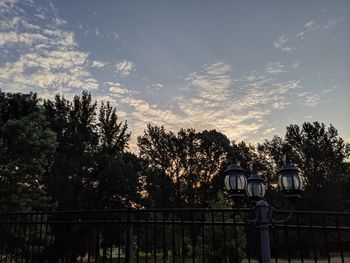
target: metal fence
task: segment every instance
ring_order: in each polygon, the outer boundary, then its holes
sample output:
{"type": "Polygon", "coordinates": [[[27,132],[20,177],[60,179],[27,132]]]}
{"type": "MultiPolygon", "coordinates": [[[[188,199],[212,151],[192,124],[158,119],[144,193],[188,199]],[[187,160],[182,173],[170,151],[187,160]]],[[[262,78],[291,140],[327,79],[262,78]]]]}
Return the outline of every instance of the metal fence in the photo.
{"type": "MultiPolygon", "coordinates": [[[[258,262],[260,253],[259,238],[254,224],[248,223],[239,216],[237,210],[225,209],[165,209],[161,210],[120,210],[98,211],[42,212],[21,213],[7,212],[0,213],[0,262],[138,262],[152,263],[159,262],[167,263],[212,262],[239,263],[258,262]]],[[[274,262],[337,262],[341,263],[350,262],[350,213],[310,212],[295,212],[293,216],[287,223],[270,225],[271,252],[274,262]]],[[[273,216],[282,218],[286,215],[287,211],[276,211],[273,216]]],[[[243,218],[252,216],[248,210],[242,210],[243,218]]]]}

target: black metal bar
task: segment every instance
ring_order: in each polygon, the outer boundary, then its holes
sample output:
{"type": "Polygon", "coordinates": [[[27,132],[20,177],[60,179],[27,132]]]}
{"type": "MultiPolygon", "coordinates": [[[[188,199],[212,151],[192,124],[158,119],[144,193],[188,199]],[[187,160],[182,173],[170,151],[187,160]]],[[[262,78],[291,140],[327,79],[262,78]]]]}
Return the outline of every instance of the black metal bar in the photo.
{"type": "Polygon", "coordinates": [[[14,258],[15,262],[19,262],[19,258],[18,257],[19,253],[19,249],[21,240],[20,222],[20,218],[16,217],[14,219],[14,231],[15,239],[17,243],[14,254],[15,252],[14,258]]]}
{"type": "Polygon", "coordinates": [[[279,252],[278,246],[279,242],[278,241],[278,237],[277,239],[278,234],[278,232],[276,236],[276,227],[275,229],[274,225],[273,223],[271,228],[273,244],[274,259],[275,263],[278,263],[278,250],[279,252]]]}
{"type": "Polygon", "coordinates": [[[176,255],[175,246],[175,227],[174,223],[175,219],[174,210],[172,213],[172,222],[173,222],[171,226],[172,226],[172,255],[173,263],[175,263],[175,253],[176,255]]]}
{"type": "Polygon", "coordinates": [[[114,236],[113,234],[115,229],[114,216],[114,212],[112,212],[111,215],[112,223],[110,225],[110,234],[109,232],[110,238],[110,245],[109,247],[110,251],[109,262],[112,263],[113,259],[113,250],[114,236]]]}
{"type": "Polygon", "coordinates": [[[322,221],[324,228],[323,232],[325,241],[325,247],[327,255],[328,263],[331,263],[330,254],[329,248],[329,244],[328,240],[327,231],[325,227],[326,226],[325,215],[322,216],[322,221]]]}
{"type": "Polygon", "coordinates": [[[89,226],[88,235],[88,249],[87,253],[88,257],[88,263],[92,262],[91,261],[90,257],[91,255],[91,244],[92,240],[91,239],[91,235],[93,231],[93,226],[91,225],[87,225],[89,226]]]}
{"type": "Polygon", "coordinates": [[[96,227],[96,232],[95,239],[96,237],[95,244],[95,249],[94,258],[95,262],[98,262],[100,249],[100,226],[98,225],[94,226],[96,227]]]}
{"type": "Polygon", "coordinates": [[[194,221],[193,217],[193,213],[191,213],[191,222],[192,220],[191,229],[191,238],[192,254],[191,252],[192,259],[192,263],[195,263],[195,244],[194,229],[194,225],[193,221],[194,221]]]}
{"type": "MultiPolygon", "coordinates": [[[[12,222],[9,226],[10,230],[10,234],[12,231],[11,230],[15,225],[14,220],[12,220],[12,222]]],[[[10,251],[10,262],[14,261],[13,260],[13,253],[14,252],[10,251]]]]}
{"type": "Polygon", "coordinates": [[[121,259],[121,247],[122,237],[121,226],[122,228],[121,221],[121,214],[119,214],[118,217],[118,263],[120,263],[121,259]]]}
{"type": "Polygon", "coordinates": [[[317,251],[315,238],[314,234],[314,230],[312,224],[312,213],[309,217],[309,222],[311,234],[312,241],[313,247],[314,259],[315,263],[317,263],[317,251]]]}
{"type": "Polygon", "coordinates": [[[340,251],[341,259],[342,263],[346,262],[344,260],[344,254],[342,242],[341,235],[339,229],[338,217],[335,217],[336,226],[337,234],[337,238],[340,245],[340,251]]]}
{"type": "Polygon", "coordinates": [[[168,258],[167,252],[166,239],[166,223],[165,225],[166,217],[164,213],[163,216],[163,263],[166,263],[166,259],[168,258]]]}
{"type": "MultiPolygon", "coordinates": [[[[251,252],[250,254],[251,246],[251,238],[250,231],[251,226],[249,225],[245,225],[245,229],[247,244],[246,251],[248,262],[249,263],[251,263],[251,252]]],[[[234,214],[233,216],[235,216],[234,214]]]]}
{"type": "Polygon", "coordinates": [[[184,225],[183,221],[184,223],[183,213],[181,213],[181,222],[182,220],[181,229],[181,249],[182,259],[182,263],[185,263],[185,252],[184,254],[185,246],[185,242],[184,225]]]}
{"type": "Polygon", "coordinates": [[[213,256],[213,261],[214,263],[216,262],[215,243],[215,235],[214,220],[214,213],[215,212],[211,211],[211,219],[212,223],[211,227],[212,233],[212,242],[213,254],[212,252],[213,256]]]}
{"type": "Polygon", "coordinates": [[[204,222],[203,224],[205,217],[204,219],[205,215],[201,210],[201,220],[202,240],[201,244],[202,254],[202,262],[205,263],[205,240],[204,242],[205,238],[205,227],[204,222]]]}
{"type": "MultiPolygon", "coordinates": [[[[199,211],[208,212],[212,211],[215,212],[220,212],[224,211],[229,212],[238,212],[238,209],[234,208],[166,208],[158,208],[156,209],[133,209],[134,213],[157,212],[163,212],[161,213],[168,212],[168,213],[175,212],[201,212],[199,211]]],[[[87,214],[85,215],[92,214],[94,215],[106,213],[106,210],[72,210],[70,211],[58,211],[36,212],[8,212],[4,211],[0,213],[4,215],[18,215],[23,214],[27,215],[39,213],[48,214],[87,214]]],[[[318,215],[322,214],[332,216],[350,216],[350,212],[342,212],[320,211],[294,211],[294,214],[309,215],[309,214],[318,215]]],[[[125,213],[128,209],[110,209],[109,212],[121,213],[125,213]]],[[[289,213],[289,210],[274,210],[274,213],[289,213]]],[[[252,210],[249,208],[240,208],[239,211],[242,212],[249,212],[252,210]]]]}
{"type": "Polygon", "coordinates": [[[137,216],[137,237],[136,241],[137,245],[136,256],[136,262],[139,263],[139,259],[140,247],[140,213],[138,213],[137,216]]]}
{"type": "Polygon", "coordinates": [[[225,219],[225,212],[222,212],[222,220],[223,224],[222,226],[223,236],[224,252],[224,262],[227,263],[227,256],[226,241],[226,234],[225,219]]]}
{"type": "Polygon", "coordinates": [[[291,262],[290,247],[289,247],[288,228],[286,224],[286,223],[285,221],[285,226],[284,230],[285,236],[286,247],[287,253],[287,257],[288,263],[292,263],[291,262]]]}
{"type": "Polygon", "coordinates": [[[126,235],[126,250],[125,259],[127,263],[132,263],[133,257],[133,226],[131,220],[132,222],[133,217],[132,213],[129,209],[127,212],[127,216],[126,235]]]}
{"type": "Polygon", "coordinates": [[[235,262],[238,263],[239,263],[238,260],[239,262],[238,251],[238,245],[237,234],[238,236],[237,229],[236,220],[236,216],[234,213],[233,217],[234,225],[233,229],[234,227],[234,240],[235,244],[234,242],[235,256],[235,262]]]}
{"type": "Polygon", "coordinates": [[[32,222],[33,221],[32,218],[33,214],[28,214],[29,219],[28,222],[29,220],[28,233],[28,240],[26,240],[26,246],[27,250],[26,257],[26,261],[32,261],[32,258],[30,254],[30,245],[32,226],[33,225],[32,222]]]}
{"type": "MultiPolygon", "coordinates": [[[[304,263],[303,251],[302,251],[300,243],[301,239],[300,238],[300,228],[298,227],[297,229],[297,241],[299,253],[300,255],[301,263],[304,263]]],[[[299,216],[301,215],[296,215],[297,225],[297,226],[301,225],[300,224],[300,220],[299,216]]]]}
{"type": "Polygon", "coordinates": [[[107,250],[106,252],[107,245],[105,241],[106,235],[107,237],[106,226],[107,226],[106,221],[107,214],[105,213],[103,220],[104,218],[104,220],[102,228],[103,229],[102,233],[103,231],[103,237],[104,243],[102,249],[103,249],[102,254],[102,262],[104,263],[106,261],[107,257],[107,250]]]}
{"type": "Polygon", "coordinates": [[[154,250],[153,248],[154,256],[154,263],[158,262],[157,261],[157,212],[153,212],[154,222],[154,250]]]}
{"type": "Polygon", "coordinates": [[[145,263],[148,263],[148,223],[147,225],[148,218],[148,214],[146,211],[145,215],[146,219],[145,230],[145,263]]]}

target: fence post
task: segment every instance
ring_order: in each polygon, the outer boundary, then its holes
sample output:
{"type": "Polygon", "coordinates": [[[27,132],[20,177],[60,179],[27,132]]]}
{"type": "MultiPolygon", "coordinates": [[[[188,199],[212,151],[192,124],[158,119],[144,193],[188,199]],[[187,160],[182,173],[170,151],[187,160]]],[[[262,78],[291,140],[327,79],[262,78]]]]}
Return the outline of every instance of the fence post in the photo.
{"type": "Polygon", "coordinates": [[[133,259],[133,223],[132,225],[133,216],[132,211],[128,209],[127,214],[127,222],[126,241],[126,255],[125,253],[126,261],[128,263],[132,263],[133,259]]]}
{"type": "Polygon", "coordinates": [[[259,200],[256,204],[257,213],[258,219],[257,223],[260,234],[260,238],[261,258],[261,262],[264,263],[271,263],[270,243],[269,236],[269,215],[268,206],[267,202],[263,200],[259,200]]]}

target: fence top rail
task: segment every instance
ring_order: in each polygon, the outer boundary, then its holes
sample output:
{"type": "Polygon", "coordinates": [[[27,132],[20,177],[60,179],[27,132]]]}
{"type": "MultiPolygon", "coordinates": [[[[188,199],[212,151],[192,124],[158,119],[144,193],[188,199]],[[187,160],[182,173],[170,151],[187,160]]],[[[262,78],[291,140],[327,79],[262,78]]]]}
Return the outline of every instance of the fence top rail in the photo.
{"type": "MultiPolygon", "coordinates": [[[[154,213],[158,212],[169,213],[183,212],[187,213],[192,212],[223,212],[227,213],[234,212],[232,213],[243,212],[248,212],[253,210],[250,208],[235,209],[233,208],[170,208],[172,209],[166,208],[161,208],[159,209],[120,209],[98,210],[79,210],[57,211],[29,211],[25,212],[19,211],[0,211],[0,215],[4,214],[5,215],[21,215],[28,214],[26,215],[34,214],[32,215],[43,214],[85,214],[102,213],[100,214],[107,213],[154,213]]],[[[310,214],[329,215],[333,215],[350,216],[350,212],[344,212],[322,211],[314,211],[294,211],[294,214],[310,214]]],[[[283,214],[284,213],[288,213],[291,211],[285,210],[274,210],[274,212],[283,214]]]]}

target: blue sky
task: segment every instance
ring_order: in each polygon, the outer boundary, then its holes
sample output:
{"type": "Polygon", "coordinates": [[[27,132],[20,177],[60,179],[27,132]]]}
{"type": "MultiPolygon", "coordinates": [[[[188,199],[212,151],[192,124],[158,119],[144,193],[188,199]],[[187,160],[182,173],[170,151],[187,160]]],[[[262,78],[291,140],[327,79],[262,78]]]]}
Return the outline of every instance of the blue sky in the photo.
{"type": "Polygon", "coordinates": [[[0,0],[0,90],[14,92],[36,91],[42,97],[51,98],[58,92],[69,98],[88,89],[98,101],[110,101],[118,110],[120,118],[127,120],[133,133],[131,148],[135,147],[135,138],[142,133],[148,123],[163,125],[167,128],[175,131],[181,128],[216,129],[224,133],[232,140],[243,140],[254,143],[269,139],[275,134],[283,136],[288,124],[301,124],[306,121],[319,121],[334,125],[345,140],[350,140],[350,125],[348,116],[350,112],[350,1],[267,1],[207,1],[203,0],[155,1],[96,1],[79,0],[67,1],[0,0]]]}

